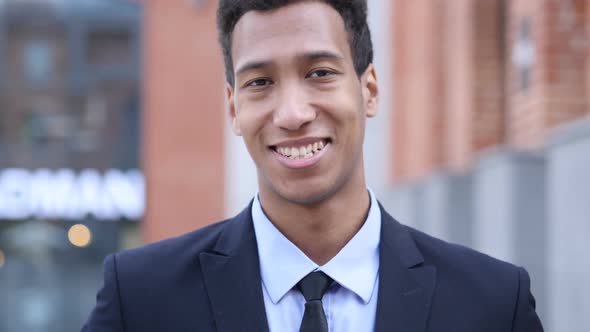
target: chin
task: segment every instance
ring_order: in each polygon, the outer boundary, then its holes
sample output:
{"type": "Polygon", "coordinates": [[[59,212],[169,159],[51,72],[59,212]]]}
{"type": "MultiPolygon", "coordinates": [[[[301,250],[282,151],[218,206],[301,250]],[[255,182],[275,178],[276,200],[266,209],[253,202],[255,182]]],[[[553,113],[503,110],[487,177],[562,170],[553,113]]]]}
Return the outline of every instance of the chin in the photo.
{"type": "Polygon", "coordinates": [[[275,200],[290,204],[304,205],[311,206],[320,204],[329,200],[355,183],[355,176],[354,167],[350,169],[341,170],[332,168],[327,170],[323,169],[322,175],[301,174],[297,177],[293,176],[288,178],[284,176],[279,172],[273,173],[269,177],[264,175],[272,172],[262,172],[258,168],[259,189],[274,197],[275,200]]]}
{"type": "Polygon", "coordinates": [[[275,186],[271,185],[272,191],[277,197],[279,199],[292,204],[305,205],[317,205],[331,198],[338,190],[334,185],[328,182],[320,183],[307,183],[303,182],[295,185],[284,186],[284,183],[275,186]]]}
{"type": "Polygon", "coordinates": [[[330,197],[330,193],[315,191],[311,192],[307,192],[287,193],[281,195],[283,199],[290,202],[294,204],[303,205],[316,205],[321,203],[330,197]]]}

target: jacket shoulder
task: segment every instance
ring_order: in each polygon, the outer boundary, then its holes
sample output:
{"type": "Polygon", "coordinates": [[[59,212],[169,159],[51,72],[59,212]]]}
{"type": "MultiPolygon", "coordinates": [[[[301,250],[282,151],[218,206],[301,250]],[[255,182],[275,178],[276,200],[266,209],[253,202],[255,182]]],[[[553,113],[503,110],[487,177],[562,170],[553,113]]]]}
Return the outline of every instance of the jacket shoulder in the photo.
{"type": "Polygon", "coordinates": [[[526,288],[527,293],[529,285],[522,284],[522,275],[526,273],[524,269],[469,248],[438,239],[416,230],[409,230],[424,258],[424,264],[435,266],[437,277],[435,295],[433,299],[433,320],[440,322],[455,322],[463,320],[468,326],[467,322],[474,326],[501,326],[501,330],[511,330],[512,324],[522,288],[526,288]]]}
{"type": "Polygon", "coordinates": [[[530,291],[530,278],[525,269],[510,263],[495,258],[464,246],[447,242],[406,226],[403,226],[407,228],[424,258],[424,264],[435,266],[437,278],[435,294],[432,305],[433,321],[442,322],[471,322],[473,326],[499,326],[498,330],[527,331],[543,331],[540,321],[535,311],[535,301],[530,291]]]}
{"type": "Polygon", "coordinates": [[[490,273],[502,275],[509,274],[514,275],[518,274],[519,267],[515,265],[490,256],[486,254],[465,246],[445,241],[422,232],[407,226],[403,226],[407,228],[424,258],[425,263],[434,265],[439,269],[465,273],[476,272],[482,276],[487,275],[490,273]]]}
{"type": "Polygon", "coordinates": [[[161,266],[190,259],[195,259],[199,253],[212,250],[221,233],[231,219],[226,219],[182,235],[145,245],[137,248],[125,250],[115,254],[118,266],[125,269],[140,270],[148,269],[153,270],[154,266],[161,266]]]}
{"type": "Polygon", "coordinates": [[[193,326],[192,330],[210,330],[213,323],[210,319],[211,313],[203,283],[203,276],[199,262],[199,254],[212,250],[224,229],[230,224],[232,219],[228,219],[182,235],[111,255],[106,258],[104,266],[105,274],[104,286],[97,295],[97,305],[91,316],[84,331],[132,331],[146,331],[175,330],[174,326],[193,326]],[[120,329],[112,329],[117,323],[120,329]],[[186,311],[190,307],[190,314],[186,311]]]}

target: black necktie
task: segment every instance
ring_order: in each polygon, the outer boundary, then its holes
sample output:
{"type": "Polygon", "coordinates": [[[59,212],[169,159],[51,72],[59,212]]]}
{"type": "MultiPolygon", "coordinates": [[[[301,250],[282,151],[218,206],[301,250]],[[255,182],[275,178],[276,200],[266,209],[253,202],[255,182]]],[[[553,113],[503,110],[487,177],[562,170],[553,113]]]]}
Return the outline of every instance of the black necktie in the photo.
{"type": "Polygon", "coordinates": [[[304,297],[306,301],[304,315],[299,332],[328,332],[328,325],[322,303],[322,298],[333,280],[321,271],[313,272],[304,277],[297,285],[297,287],[304,297]]]}

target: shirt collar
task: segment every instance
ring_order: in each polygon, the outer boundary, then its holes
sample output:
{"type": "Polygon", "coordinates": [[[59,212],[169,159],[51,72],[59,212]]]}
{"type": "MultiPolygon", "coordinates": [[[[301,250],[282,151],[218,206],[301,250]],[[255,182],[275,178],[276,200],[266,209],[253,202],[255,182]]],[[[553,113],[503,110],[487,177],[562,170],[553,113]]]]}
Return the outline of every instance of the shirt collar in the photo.
{"type": "Polygon", "coordinates": [[[381,212],[373,193],[369,190],[371,204],[367,218],[361,228],[336,256],[323,266],[318,266],[276,228],[264,213],[257,195],[255,196],[252,207],[252,215],[258,248],[262,282],[271,300],[275,304],[305,276],[315,270],[320,270],[327,274],[339,284],[353,292],[361,298],[365,304],[369,302],[372,296],[376,282],[379,265],[379,243],[381,227],[381,212]]]}

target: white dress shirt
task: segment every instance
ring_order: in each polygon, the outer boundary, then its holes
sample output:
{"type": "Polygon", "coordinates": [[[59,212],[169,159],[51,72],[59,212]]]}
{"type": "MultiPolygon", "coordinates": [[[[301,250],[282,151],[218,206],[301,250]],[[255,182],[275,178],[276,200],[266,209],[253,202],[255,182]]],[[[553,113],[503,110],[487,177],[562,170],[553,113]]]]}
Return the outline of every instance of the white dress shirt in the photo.
{"type": "Polygon", "coordinates": [[[305,300],[302,294],[294,287],[305,275],[317,270],[323,271],[335,281],[325,294],[322,301],[330,332],[374,331],[378,289],[379,245],[381,225],[381,213],[373,193],[369,190],[371,205],[366,221],[361,228],[336,256],[324,265],[320,267],[310,259],[275,227],[264,213],[257,194],[253,202],[252,213],[254,228],[257,241],[264,301],[269,328],[271,332],[298,332],[303,317],[305,300]]]}

